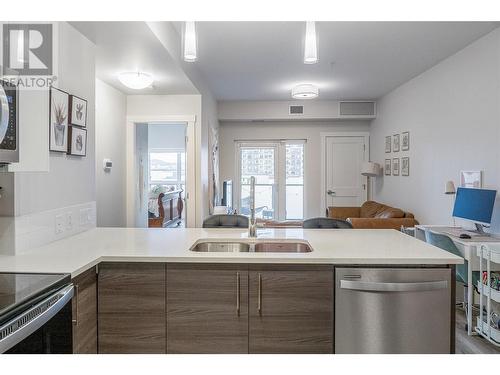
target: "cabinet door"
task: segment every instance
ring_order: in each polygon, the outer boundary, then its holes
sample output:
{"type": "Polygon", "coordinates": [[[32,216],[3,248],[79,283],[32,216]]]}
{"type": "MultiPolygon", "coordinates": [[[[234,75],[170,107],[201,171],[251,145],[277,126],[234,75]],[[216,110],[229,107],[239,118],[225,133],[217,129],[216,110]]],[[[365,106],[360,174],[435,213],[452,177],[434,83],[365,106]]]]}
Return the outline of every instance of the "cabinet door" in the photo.
{"type": "Polygon", "coordinates": [[[314,269],[308,268],[302,269],[290,268],[272,269],[266,268],[249,272],[249,353],[333,353],[333,270],[326,268],[318,267],[314,269]]]}
{"type": "Polygon", "coordinates": [[[97,354],[97,277],[95,268],[92,268],[72,280],[75,289],[75,293],[72,302],[73,336],[73,352],[76,354],[97,354]]]}
{"type": "Polygon", "coordinates": [[[99,353],[166,353],[165,300],[165,264],[161,263],[102,263],[99,267],[98,281],[99,285],[98,292],[99,346],[99,353]]]}
{"type": "Polygon", "coordinates": [[[167,353],[248,353],[248,271],[237,266],[229,266],[219,265],[215,266],[177,265],[167,265],[167,353]]]}

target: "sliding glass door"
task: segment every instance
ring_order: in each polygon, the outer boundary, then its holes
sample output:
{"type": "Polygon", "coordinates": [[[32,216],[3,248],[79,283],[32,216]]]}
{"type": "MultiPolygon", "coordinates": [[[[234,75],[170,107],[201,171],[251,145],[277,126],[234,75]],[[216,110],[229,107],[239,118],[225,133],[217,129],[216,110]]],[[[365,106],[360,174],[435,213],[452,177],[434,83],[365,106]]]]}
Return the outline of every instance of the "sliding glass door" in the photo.
{"type": "Polygon", "coordinates": [[[237,142],[238,173],[237,180],[239,184],[238,212],[244,215],[250,215],[250,177],[254,176],[256,180],[255,197],[256,216],[263,219],[286,220],[303,219],[304,209],[304,141],[296,141],[256,142],[237,142]]]}

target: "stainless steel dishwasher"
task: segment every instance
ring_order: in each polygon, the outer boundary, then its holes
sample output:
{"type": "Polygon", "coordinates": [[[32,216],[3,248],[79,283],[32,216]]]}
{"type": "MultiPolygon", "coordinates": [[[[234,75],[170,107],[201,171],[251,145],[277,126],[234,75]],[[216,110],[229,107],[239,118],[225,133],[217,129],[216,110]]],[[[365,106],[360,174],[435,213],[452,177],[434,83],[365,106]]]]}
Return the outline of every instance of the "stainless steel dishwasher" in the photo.
{"type": "Polygon", "coordinates": [[[335,309],[335,353],[451,353],[451,269],[371,268],[336,268],[335,309]]]}

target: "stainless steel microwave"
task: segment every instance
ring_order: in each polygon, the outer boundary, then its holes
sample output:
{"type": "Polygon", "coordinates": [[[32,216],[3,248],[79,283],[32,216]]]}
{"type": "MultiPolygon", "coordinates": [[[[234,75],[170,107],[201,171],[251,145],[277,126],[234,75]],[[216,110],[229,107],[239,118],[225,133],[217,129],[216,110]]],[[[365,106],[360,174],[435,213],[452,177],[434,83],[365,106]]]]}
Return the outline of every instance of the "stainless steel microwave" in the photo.
{"type": "Polygon", "coordinates": [[[10,163],[19,161],[19,140],[18,117],[17,109],[18,103],[18,91],[15,85],[0,79],[0,164],[10,163]]]}

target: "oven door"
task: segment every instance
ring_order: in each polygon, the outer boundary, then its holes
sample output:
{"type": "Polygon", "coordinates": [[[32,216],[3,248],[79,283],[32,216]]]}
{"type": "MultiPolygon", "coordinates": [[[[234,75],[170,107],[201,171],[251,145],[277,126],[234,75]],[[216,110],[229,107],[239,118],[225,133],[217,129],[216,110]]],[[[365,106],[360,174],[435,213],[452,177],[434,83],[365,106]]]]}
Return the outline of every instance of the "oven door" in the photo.
{"type": "Polygon", "coordinates": [[[57,291],[7,322],[0,327],[0,353],[33,354],[61,354],[72,353],[72,306],[71,301],[74,293],[72,283],[57,291]]]}
{"type": "Polygon", "coordinates": [[[17,104],[18,106],[18,91],[16,86],[7,82],[0,80],[0,164],[18,162],[19,160],[19,140],[18,117],[17,104]]]}

